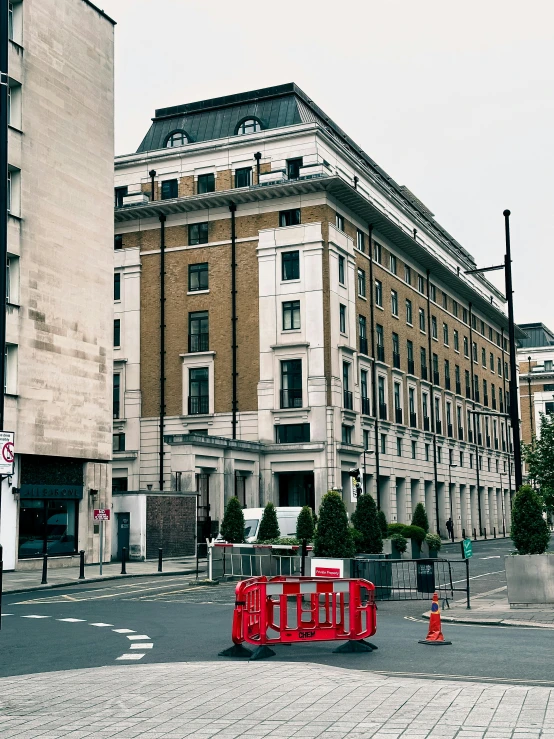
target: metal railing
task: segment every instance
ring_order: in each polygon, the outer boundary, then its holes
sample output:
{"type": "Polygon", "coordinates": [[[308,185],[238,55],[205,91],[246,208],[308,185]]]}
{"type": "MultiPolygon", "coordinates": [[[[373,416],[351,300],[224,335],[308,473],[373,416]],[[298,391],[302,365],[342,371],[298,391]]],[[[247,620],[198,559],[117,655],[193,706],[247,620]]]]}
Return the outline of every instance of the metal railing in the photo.
{"type": "Polygon", "coordinates": [[[361,400],[362,414],[367,415],[371,415],[370,400],[368,397],[364,397],[362,396],[361,400]]]}
{"type": "Polygon", "coordinates": [[[415,373],[415,368],[414,361],[413,359],[409,359],[408,358],[407,363],[408,374],[414,375],[415,373]]]}
{"type": "Polygon", "coordinates": [[[387,405],[383,403],[379,403],[379,416],[381,420],[387,420],[387,405]]]}
{"type": "Polygon", "coordinates": [[[188,401],[188,415],[209,414],[209,396],[189,396],[188,401]]]}
{"type": "Polygon", "coordinates": [[[455,390],[456,394],[461,395],[461,383],[458,381],[456,381],[455,386],[455,390]]]}
{"type": "Polygon", "coordinates": [[[207,351],[209,350],[209,333],[199,333],[197,334],[189,334],[188,341],[188,348],[190,353],[193,353],[207,351]]]}
{"type": "Polygon", "coordinates": [[[400,369],[400,354],[395,352],[393,352],[393,367],[397,369],[400,369]]]}
{"type": "Polygon", "coordinates": [[[368,343],[367,338],[359,337],[359,352],[365,355],[368,355],[368,343]]]}
{"type": "Polygon", "coordinates": [[[424,416],[423,421],[424,430],[427,431],[431,430],[430,429],[430,420],[429,416],[424,416]]]}
{"type": "Polygon", "coordinates": [[[421,377],[423,380],[427,380],[428,376],[428,371],[427,366],[422,365],[421,368],[421,377]]]}
{"type": "Polygon", "coordinates": [[[384,346],[381,345],[377,345],[377,360],[383,362],[385,361],[385,353],[384,346]]]}
{"type": "Polygon", "coordinates": [[[398,425],[403,423],[403,415],[402,408],[396,407],[395,410],[395,421],[398,425]]]}
{"type": "Polygon", "coordinates": [[[412,428],[416,428],[417,426],[417,417],[416,413],[410,413],[410,425],[412,428]]]}
{"type": "Polygon", "coordinates": [[[280,408],[302,408],[302,389],[285,389],[280,391],[280,408]]]}
{"type": "Polygon", "coordinates": [[[344,405],[343,407],[348,410],[352,410],[353,408],[353,396],[352,391],[344,390],[343,393],[343,401],[344,405]]]}
{"type": "Polygon", "coordinates": [[[463,429],[462,427],[458,427],[458,439],[462,441],[464,440],[464,434],[463,429]]]}

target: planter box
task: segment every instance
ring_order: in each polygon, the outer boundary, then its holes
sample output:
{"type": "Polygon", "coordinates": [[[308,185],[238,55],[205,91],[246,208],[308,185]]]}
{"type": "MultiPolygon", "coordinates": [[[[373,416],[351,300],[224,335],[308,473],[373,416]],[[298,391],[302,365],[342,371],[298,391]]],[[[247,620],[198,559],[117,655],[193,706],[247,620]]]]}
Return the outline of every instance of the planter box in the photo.
{"type": "Polygon", "coordinates": [[[422,555],[421,549],[416,540],[414,539],[408,539],[407,542],[408,542],[406,552],[402,553],[401,558],[404,559],[419,559],[422,555]]]}
{"type": "Polygon", "coordinates": [[[509,555],[505,557],[505,566],[508,589],[508,598],[511,608],[526,607],[537,605],[554,604],[554,555],[542,554],[540,555],[509,555]]]}

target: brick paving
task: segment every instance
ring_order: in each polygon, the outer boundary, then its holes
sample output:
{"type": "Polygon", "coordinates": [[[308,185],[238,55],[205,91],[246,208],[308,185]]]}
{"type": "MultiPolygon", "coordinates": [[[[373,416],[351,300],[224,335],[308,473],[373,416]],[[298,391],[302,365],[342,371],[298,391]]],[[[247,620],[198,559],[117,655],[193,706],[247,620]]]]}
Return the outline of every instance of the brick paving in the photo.
{"type": "Polygon", "coordinates": [[[87,669],[0,679],[0,736],[4,739],[82,739],[86,737],[128,739],[143,737],[162,739],[247,737],[251,739],[323,738],[328,739],[505,739],[554,739],[554,688],[505,684],[428,680],[382,676],[374,673],[302,663],[181,663],[87,669]]]}

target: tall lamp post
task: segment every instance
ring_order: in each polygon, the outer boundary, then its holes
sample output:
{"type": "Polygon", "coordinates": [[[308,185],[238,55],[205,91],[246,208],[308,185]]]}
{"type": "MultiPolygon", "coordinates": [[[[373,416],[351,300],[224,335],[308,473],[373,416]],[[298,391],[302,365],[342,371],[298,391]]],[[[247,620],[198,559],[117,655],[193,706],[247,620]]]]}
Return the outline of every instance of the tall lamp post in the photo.
{"type": "Polygon", "coordinates": [[[505,221],[505,234],[506,250],[503,264],[490,267],[467,270],[464,274],[475,274],[504,269],[505,273],[505,288],[508,312],[509,351],[510,369],[509,390],[510,396],[509,417],[511,421],[513,440],[514,470],[516,492],[522,486],[521,446],[519,420],[519,404],[517,392],[515,331],[513,297],[511,248],[509,219],[510,211],[506,209],[503,213],[505,221]]]}

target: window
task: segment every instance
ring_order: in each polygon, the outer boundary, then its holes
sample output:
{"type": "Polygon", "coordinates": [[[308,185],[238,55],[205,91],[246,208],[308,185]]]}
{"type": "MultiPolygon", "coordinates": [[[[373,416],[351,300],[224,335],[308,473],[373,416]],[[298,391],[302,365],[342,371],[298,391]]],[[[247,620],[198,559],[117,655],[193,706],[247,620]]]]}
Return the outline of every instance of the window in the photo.
{"type": "Polygon", "coordinates": [[[396,441],[397,451],[397,456],[400,457],[402,456],[402,439],[401,437],[397,437],[396,441]]]}
{"type": "Polygon", "coordinates": [[[419,308],[419,327],[421,332],[425,333],[426,329],[425,324],[425,311],[423,308],[419,308]]]}
{"type": "Polygon", "coordinates": [[[429,462],[430,456],[430,445],[426,443],[425,446],[425,459],[428,463],[429,462]]]}
{"type": "Polygon", "coordinates": [[[123,236],[121,235],[115,235],[114,238],[114,250],[118,250],[123,248],[123,236]]]}
{"type": "Polygon", "coordinates": [[[254,133],[261,131],[262,127],[260,121],[254,118],[248,118],[241,122],[237,128],[236,135],[242,135],[254,133]]]}
{"type": "Polygon", "coordinates": [[[490,369],[493,373],[495,369],[494,357],[493,353],[491,352],[489,356],[489,363],[490,369]]]}
{"type": "Polygon", "coordinates": [[[393,360],[394,367],[400,370],[400,363],[399,342],[399,338],[398,334],[393,332],[392,335],[393,360]]]}
{"type": "Polygon", "coordinates": [[[432,338],[438,340],[438,335],[437,320],[435,316],[432,316],[431,320],[432,334],[432,338]]]}
{"type": "Polygon", "coordinates": [[[377,351],[377,359],[383,362],[385,361],[384,344],[384,337],[383,326],[379,324],[376,324],[377,351]]]}
{"type": "Polygon", "coordinates": [[[338,213],[336,213],[336,228],[341,231],[344,232],[344,216],[338,213]]]}
{"type": "Polygon", "coordinates": [[[413,364],[414,364],[413,342],[411,340],[407,340],[407,350],[408,370],[409,374],[413,374],[414,370],[413,364]]]}
{"type": "Polygon", "coordinates": [[[16,128],[21,129],[21,85],[13,80],[9,80],[8,91],[8,125],[16,128]]]}
{"type": "Polygon", "coordinates": [[[477,326],[477,320],[475,315],[472,315],[471,318],[471,325],[474,330],[476,330],[477,326]]]}
{"type": "Polygon", "coordinates": [[[125,451],[125,433],[117,433],[113,434],[113,438],[112,449],[113,452],[120,452],[125,451]]]}
{"type": "Polygon", "coordinates": [[[345,284],[345,259],[343,256],[339,256],[338,259],[338,275],[339,283],[343,285],[345,284]]]}
{"type": "Polygon", "coordinates": [[[441,447],[437,447],[437,461],[439,464],[442,463],[442,449],[441,447]]]}
{"type": "Polygon", "coordinates": [[[412,459],[416,459],[417,453],[417,448],[416,441],[412,440],[411,443],[411,453],[412,459]]]}
{"type": "Polygon", "coordinates": [[[173,199],[178,198],[178,179],[173,179],[171,180],[166,180],[161,183],[161,200],[169,199],[173,199]]]}
{"type": "Polygon", "coordinates": [[[252,183],[252,167],[247,167],[245,168],[239,168],[235,170],[235,188],[249,187],[252,183]]]}
{"type": "Polygon", "coordinates": [[[299,178],[300,174],[300,170],[303,165],[303,161],[302,157],[298,158],[290,159],[286,161],[287,169],[287,176],[289,180],[295,180],[299,178]]]}
{"type": "Polygon", "coordinates": [[[365,316],[359,314],[359,342],[360,344],[359,349],[362,354],[368,355],[367,329],[367,325],[365,316]]]}
{"type": "Polygon", "coordinates": [[[439,378],[438,359],[438,355],[434,353],[433,353],[432,357],[433,375],[434,375],[433,379],[433,383],[437,385],[439,384],[439,378]]]}
{"type": "Polygon", "coordinates": [[[6,302],[16,305],[19,304],[19,257],[12,255],[8,255],[6,263],[6,302]]]}
{"type": "Polygon", "coordinates": [[[18,346],[14,344],[6,344],[4,362],[4,392],[13,395],[17,394],[17,382],[18,360],[18,346]]]}
{"type": "Polygon", "coordinates": [[[363,446],[366,451],[369,449],[369,442],[370,434],[369,430],[364,429],[363,432],[363,446]]]}
{"type": "Polygon", "coordinates": [[[382,264],[382,246],[378,242],[374,242],[374,261],[380,264],[382,264]]]}
{"type": "Polygon", "coordinates": [[[14,11],[12,2],[8,2],[8,39],[13,41],[13,33],[14,29],[13,14],[14,11]]]}
{"type": "Polygon", "coordinates": [[[469,455],[469,464],[470,468],[473,468],[473,455],[471,452],[469,455]]]}
{"type": "Polygon", "coordinates": [[[482,367],[483,366],[485,369],[487,365],[486,358],[486,351],[484,347],[482,347],[481,354],[482,367]]]}
{"type": "Polygon", "coordinates": [[[120,347],[121,335],[121,323],[120,319],[114,319],[113,342],[113,347],[120,347]]]}
{"type": "MultiPolygon", "coordinates": [[[[118,302],[121,298],[121,273],[118,272],[114,274],[114,300],[118,302]]],[[[9,287],[9,277],[7,281],[9,287]]],[[[9,299],[9,293],[8,296],[9,299]]],[[[9,265],[9,260],[8,263],[9,265]]]]}
{"type": "Polygon", "coordinates": [[[301,408],[303,403],[302,394],[302,362],[299,358],[294,360],[281,361],[281,408],[301,408]]]}
{"type": "Polygon", "coordinates": [[[304,423],[302,424],[293,424],[279,425],[275,427],[276,437],[276,443],[302,443],[310,441],[310,423],[304,423]]]}
{"type": "Polygon", "coordinates": [[[449,346],[449,336],[448,325],[445,323],[443,323],[443,341],[445,346],[449,346]]]}
{"type": "Polygon", "coordinates": [[[398,316],[398,295],[397,291],[393,290],[391,290],[391,311],[393,316],[398,316]]]}
{"type": "Polygon", "coordinates": [[[120,419],[120,380],[121,379],[120,374],[113,374],[113,419],[120,419]]]}
{"type": "Polygon", "coordinates": [[[426,349],[422,347],[420,349],[420,359],[422,372],[422,376],[425,375],[424,379],[426,379],[426,373],[427,368],[426,357],[426,349]]]}
{"type": "Polygon", "coordinates": [[[208,289],[208,263],[189,264],[188,283],[188,289],[190,292],[194,292],[208,289]]]}
{"type": "Polygon", "coordinates": [[[288,210],[282,211],[279,214],[279,227],[295,226],[301,224],[301,213],[300,209],[292,209],[288,210]]]}
{"type": "Polygon", "coordinates": [[[208,223],[206,222],[190,224],[188,228],[189,241],[189,245],[196,245],[208,243],[208,223]]]}
{"type": "Polygon", "coordinates": [[[543,392],[550,392],[554,391],[554,384],[544,384],[543,387],[543,392]]]}
{"type": "Polygon", "coordinates": [[[381,434],[380,437],[381,454],[386,454],[386,434],[381,434]]]}
{"type": "Polygon", "coordinates": [[[425,430],[429,430],[428,425],[429,414],[428,399],[429,397],[427,393],[422,393],[422,407],[424,422],[425,430]]]}
{"type": "Polygon", "coordinates": [[[443,290],[442,295],[442,307],[446,310],[448,310],[448,299],[447,295],[443,290]]]}
{"type": "Polygon", "coordinates": [[[167,137],[165,144],[166,148],[171,148],[180,146],[184,145],[188,143],[188,139],[187,135],[184,131],[180,130],[172,133],[167,137]]]}
{"type": "MultiPolygon", "coordinates": [[[[399,382],[394,382],[394,405],[397,412],[402,410],[401,393],[401,386],[399,382]]],[[[397,422],[399,423],[402,421],[397,419],[397,422]]],[[[398,412],[397,415],[398,417],[398,412]]]]}
{"type": "Polygon", "coordinates": [[[22,8],[22,4],[20,1],[8,2],[8,38],[21,46],[23,39],[23,27],[22,8]]]}
{"type": "Polygon", "coordinates": [[[287,301],[282,303],[283,319],[283,330],[289,330],[300,329],[300,303],[299,299],[294,301],[287,301]]]}
{"type": "Polygon", "coordinates": [[[454,316],[457,317],[458,317],[458,302],[454,300],[452,302],[452,311],[454,316]]]}
{"type": "Polygon", "coordinates": [[[480,331],[481,335],[485,336],[485,325],[483,320],[480,320],[480,331]]]}
{"type": "Polygon", "coordinates": [[[488,333],[489,335],[489,339],[492,343],[493,339],[493,331],[492,327],[489,326],[488,333]]]}
{"type": "Polygon", "coordinates": [[[553,415],[554,413],[554,402],[546,402],[545,405],[545,414],[548,415],[553,415]]]}
{"type": "Polygon", "coordinates": [[[381,308],[383,304],[383,297],[382,282],[378,280],[375,280],[375,304],[381,308]]]}
{"type": "Polygon", "coordinates": [[[472,342],[472,347],[473,361],[476,362],[478,361],[478,357],[477,346],[476,342],[472,342]]]}
{"type": "Polygon", "coordinates": [[[342,334],[346,334],[346,306],[340,303],[339,310],[339,329],[342,334]]]}
{"type": "Polygon", "coordinates": [[[497,362],[497,374],[500,376],[502,376],[502,362],[500,357],[498,357],[497,362]]]}
{"type": "Polygon", "coordinates": [[[450,381],[450,367],[449,360],[445,358],[444,363],[444,370],[446,389],[449,389],[450,381]]]}
{"type": "Polygon", "coordinates": [[[189,352],[201,352],[209,350],[209,316],[208,311],[189,312],[189,352]]]}
{"type": "Polygon", "coordinates": [[[470,374],[468,370],[465,370],[465,381],[466,397],[469,398],[470,396],[470,374]]]}
{"type": "Polygon", "coordinates": [[[411,285],[411,268],[407,265],[405,265],[405,282],[410,285],[411,285]]]}
{"type": "Polygon", "coordinates": [[[397,273],[397,259],[395,255],[391,254],[389,256],[389,267],[392,274],[396,275],[397,273]]]}
{"type": "Polygon", "coordinates": [[[382,419],[384,415],[386,420],[386,402],[385,383],[385,379],[382,375],[378,375],[378,399],[380,407],[380,416],[382,419]]]}
{"type": "Polygon", "coordinates": [[[208,174],[203,174],[198,176],[197,186],[197,190],[198,194],[210,193],[215,191],[215,176],[212,172],[208,174]]]}
{"type": "MultiPolygon", "coordinates": [[[[361,370],[360,377],[360,389],[362,400],[368,400],[368,370],[361,370]]],[[[366,413],[366,411],[362,409],[362,412],[366,413]]]]}
{"type": "Polygon", "coordinates": [[[114,199],[116,208],[122,207],[124,204],[124,199],[128,194],[128,189],[127,185],[122,187],[116,187],[114,190],[114,199]]]}
{"type": "Polygon", "coordinates": [[[547,372],[551,372],[553,368],[553,361],[551,360],[545,360],[544,363],[544,371],[547,372]]]}
{"type": "Polygon", "coordinates": [[[208,372],[208,368],[191,368],[189,371],[189,388],[188,409],[189,415],[207,414],[209,410],[208,372]]]}
{"type": "Polygon", "coordinates": [[[347,444],[351,444],[352,442],[352,429],[353,427],[349,425],[343,424],[342,427],[342,443],[347,444]]]}
{"type": "Polygon", "coordinates": [[[456,389],[456,393],[460,394],[461,392],[461,380],[460,367],[459,365],[455,365],[455,377],[456,389]]]}
{"type": "Polygon", "coordinates": [[[418,275],[418,290],[421,294],[425,294],[425,279],[422,275],[418,275]]]}
{"type": "Polygon", "coordinates": [[[282,279],[283,281],[299,279],[299,251],[282,252],[282,279]]]}
{"type": "Polygon", "coordinates": [[[468,337],[466,336],[463,337],[464,352],[464,356],[467,358],[469,358],[469,346],[468,337]]]}
{"type": "Polygon", "coordinates": [[[436,303],[436,287],[432,284],[430,284],[430,299],[431,301],[436,303]]]}
{"type": "Polygon", "coordinates": [[[413,323],[412,302],[411,300],[407,299],[406,300],[406,323],[410,325],[414,324],[413,323]]]}
{"type": "Polygon", "coordinates": [[[454,330],[453,334],[454,344],[454,350],[458,352],[459,352],[459,334],[457,330],[454,330]]]}
{"type": "Polygon", "coordinates": [[[459,466],[462,467],[464,466],[464,453],[460,451],[459,454],[459,466]]]}
{"type": "Polygon", "coordinates": [[[15,216],[20,216],[21,207],[20,209],[21,201],[21,171],[10,166],[10,170],[8,171],[7,190],[7,209],[9,213],[15,216]]]}
{"type": "Polygon", "coordinates": [[[358,269],[358,295],[365,298],[366,294],[366,278],[364,270],[358,269]]]}
{"type": "Polygon", "coordinates": [[[365,236],[364,232],[359,229],[357,229],[357,242],[356,242],[358,250],[359,250],[364,253],[365,253],[365,236]]]}
{"type": "Polygon", "coordinates": [[[462,319],[463,321],[467,326],[468,322],[468,312],[466,308],[463,308],[462,315],[462,319]]]}

